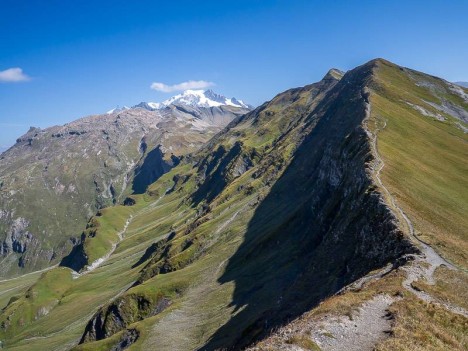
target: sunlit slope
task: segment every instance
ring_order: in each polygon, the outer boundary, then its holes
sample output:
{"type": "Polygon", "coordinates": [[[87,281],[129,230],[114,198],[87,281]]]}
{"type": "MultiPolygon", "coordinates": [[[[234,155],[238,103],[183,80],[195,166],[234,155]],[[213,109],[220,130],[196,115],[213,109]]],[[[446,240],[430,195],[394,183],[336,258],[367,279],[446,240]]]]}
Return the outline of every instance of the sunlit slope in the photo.
{"type": "Polygon", "coordinates": [[[440,79],[408,69],[401,68],[384,60],[379,60],[374,71],[374,79],[371,85],[371,128],[378,131],[378,150],[385,163],[382,173],[382,180],[414,225],[416,234],[420,239],[429,243],[446,258],[467,269],[468,253],[468,136],[466,132],[468,127],[468,91],[440,79]]]}
{"type": "MultiPolygon", "coordinates": [[[[111,218],[116,231],[121,229],[114,223],[123,223],[132,215],[136,225],[130,224],[127,230],[128,243],[124,240],[111,256],[97,269],[77,277],[68,267],[58,267],[43,273],[40,279],[23,294],[16,295],[2,312],[1,317],[2,330],[0,338],[9,349],[26,350],[51,349],[68,349],[79,341],[87,322],[99,307],[127,290],[139,276],[138,268],[132,268],[152,242],[162,239],[175,220],[172,212],[167,212],[173,203],[180,204],[176,196],[167,196],[162,207],[156,206],[160,196],[139,195],[137,205],[130,207],[118,207],[109,214],[105,213],[100,216],[101,224],[96,232],[97,237],[100,230],[107,231],[106,220],[111,218]],[[147,224],[152,223],[152,218],[158,218],[150,228],[147,224]],[[139,227],[140,220],[146,223],[145,227],[139,227]],[[137,232],[138,237],[133,240],[137,232]]],[[[15,279],[17,286],[27,285],[30,275],[15,279]]],[[[6,282],[0,285],[2,289],[6,282]]]]}

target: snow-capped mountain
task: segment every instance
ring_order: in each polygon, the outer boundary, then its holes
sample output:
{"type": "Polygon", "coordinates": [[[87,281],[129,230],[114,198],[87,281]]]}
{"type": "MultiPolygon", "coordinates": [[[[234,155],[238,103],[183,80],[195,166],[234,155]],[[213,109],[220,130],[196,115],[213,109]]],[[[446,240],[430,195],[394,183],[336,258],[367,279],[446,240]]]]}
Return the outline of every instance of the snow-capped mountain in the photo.
{"type": "Polygon", "coordinates": [[[130,109],[130,107],[125,106],[121,107],[117,106],[117,107],[106,112],[107,114],[111,114],[117,112],[122,112],[122,111],[130,109]]]}
{"type": "Polygon", "coordinates": [[[159,108],[162,108],[172,104],[178,104],[201,107],[216,107],[224,105],[232,106],[237,107],[249,108],[249,106],[242,101],[238,100],[235,98],[227,98],[210,90],[202,91],[204,90],[187,90],[180,94],[175,96],[161,103],[159,108]]]}
{"type": "Polygon", "coordinates": [[[162,109],[172,105],[183,105],[195,107],[202,107],[207,108],[212,107],[229,106],[250,109],[253,107],[235,98],[228,98],[222,95],[216,93],[211,90],[187,90],[182,93],[172,97],[160,103],[148,102],[143,102],[135,106],[133,106],[151,110],[162,109]]]}
{"type": "Polygon", "coordinates": [[[150,111],[161,110],[171,106],[183,106],[193,108],[207,108],[207,109],[216,107],[221,108],[237,108],[245,110],[250,110],[254,107],[234,97],[228,98],[211,90],[187,90],[182,93],[174,96],[162,102],[142,102],[131,107],[124,106],[122,107],[117,107],[108,111],[107,114],[111,114],[121,112],[125,110],[136,108],[142,108],[150,111]]]}

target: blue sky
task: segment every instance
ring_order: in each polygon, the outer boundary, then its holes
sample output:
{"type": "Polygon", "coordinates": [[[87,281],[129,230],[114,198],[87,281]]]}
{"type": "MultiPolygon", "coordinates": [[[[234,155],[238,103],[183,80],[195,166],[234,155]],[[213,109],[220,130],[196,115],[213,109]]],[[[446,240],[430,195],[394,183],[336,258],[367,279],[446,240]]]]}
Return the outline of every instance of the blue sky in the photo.
{"type": "Polygon", "coordinates": [[[289,88],[303,85],[319,80],[331,66],[346,70],[376,57],[382,57],[397,63],[454,81],[468,81],[468,1],[379,1],[271,0],[201,1],[144,1],[0,0],[0,81],[0,142],[0,147],[10,145],[31,126],[45,127],[70,121],[83,116],[103,112],[118,105],[132,105],[142,101],[160,101],[174,94],[149,89],[153,81],[173,85],[192,80],[216,83],[214,90],[230,97],[234,96],[256,105],[289,88]]]}

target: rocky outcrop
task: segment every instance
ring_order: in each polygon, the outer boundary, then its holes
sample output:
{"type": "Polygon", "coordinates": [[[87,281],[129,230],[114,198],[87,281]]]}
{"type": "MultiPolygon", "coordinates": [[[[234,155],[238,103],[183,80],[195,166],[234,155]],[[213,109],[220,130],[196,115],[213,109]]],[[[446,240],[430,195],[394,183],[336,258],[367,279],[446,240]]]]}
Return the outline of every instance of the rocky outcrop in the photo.
{"type": "Polygon", "coordinates": [[[14,217],[14,213],[9,212],[4,210],[0,210],[0,222],[2,220],[7,231],[4,240],[0,240],[0,255],[7,256],[7,255],[16,254],[19,258],[16,265],[20,268],[24,268],[28,261],[32,259],[38,259],[51,260],[54,255],[53,250],[43,250],[37,237],[28,230],[30,223],[26,218],[20,217],[14,217]]]}
{"type": "MultiPolygon", "coordinates": [[[[104,339],[126,328],[129,324],[155,315],[163,311],[171,304],[171,300],[161,295],[155,296],[148,296],[136,294],[128,294],[115,300],[111,303],[101,308],[88,323],[81,339],[80,343],[104,339]]],[[[127,339],[126,343],[133,339],[132,343],[137,339],[132,337],[127,339]]],[[[130,332],[130,336],[136,336],[130,332]]],[[[127,330],[124,335],[129,334],[127,330]]]]}
{"type": "Polygon", "coordinates": [[[255,149],[245,148],[241,142],[236,142],[228,151],[222,144],[211,154],[205,157],[196,165],[198,178],[197,177],[198,188],[192,196],[192,200],[197,204],[203,201],[210,202],[234,179],[240,176],[253,166],[253,160],[257,157],[257,153],[255,149]]]}
{"type": "Polygon", "coordinates": [[[28,246],[34,239],[33,235],[29,232],[27,230],[29,223],[25,218],[19,217],[12,220],[11,215],[8,211],[0,210],[0,219],[4,220],[10,223],[8,232],[4,241],[0,243],[0,255],[5,255],[14,252],[21,254],[25,252],[28,246]]]}
{"type": "Polygon", "coordinates": [[[111,348],[110,351],[121,351],[126,349],[136,342],[139,337],[139,333],[138,330],[134,329],[129,329],[124,331],[118,343],[111,348]]]}

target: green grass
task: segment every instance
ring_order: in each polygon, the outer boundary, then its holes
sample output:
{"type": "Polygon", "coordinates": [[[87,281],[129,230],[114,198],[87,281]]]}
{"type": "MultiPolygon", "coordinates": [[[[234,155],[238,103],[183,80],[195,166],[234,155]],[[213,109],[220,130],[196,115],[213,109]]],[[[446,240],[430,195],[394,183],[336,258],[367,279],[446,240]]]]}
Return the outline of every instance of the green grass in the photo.
{"type": "MultiPolygon", "coordinates": [[[[418,236],[432,245],[445,257],[466,268],[468,245],[468,215],[468,179],[466,175],[468,171],[468,136],[455,126],[452,117],[443,122],[422,115],[406,104],[406,101],[420,105],[424,104],[421,100],[439,102],[428,89],[416,86],[414,81],[401,71],[386,64],[379,64],[376,73],[375,92],[371,95],[372,111],[372,120],[375,126],[381,126],[386,122],[386,128],[378,132],[378,150],[386,165],[381,172],[384,183],[414,224],[418,236]]],[[[440,93],[446,100],[448,96],[468,110],[468,105],[461,103],[459,98],[444,91],[440,93]]],[[[433,79],[435,84],[441,84],[439,80],[433,79]]]]}
{"type": "Polygon", "coordinates": [[[12,299],[2,314],[0,321],[6,328],[5,336],[10,337],[15,335],[18,329],[28,325],[46,315],[59,304],[62,297],[70,287],[72,281],[69,269],[65,268],[56,268],[42,274],[41,278],[25,292],[25,294],[16,299],[12,299]]]}
{"type": "MultiPolygon", "coordinates": [[[[101,211],[101,215],[95,218],[96,235],[89,239],[89,257],[96,257],[107,252],[112,240],[116,240],[116,233],[121,230],[128,215],[133,213],[133,221],[129,226],[123,241],[119,244],[112,256],[97,269],[75,280],[71,280],[71,271],[66,268],[53,269],[38,281],[39,286],[49,286],[47,277],[55,277],[54,281],[63,291],[57,292],[53,285],[51,291],[39,290],[40,299],[34,304],[23,296],[19,299],[24,310],[44,307],[51,295],[59,301],[47,315],[6,332],[0,331],[0,340],[5,340],[5,345],[11,350],[55,349],[68,343],[72,346],[80,338],[86,324],[96,310],[122,291],[138,277],[142,266],[131,269],[131,265],[137,261],[150,244],[162,238],[173,225],[183,231],[187,222],[194,218],[195,209],[182,203],[181,195],[185,191],[172,193],[160,198],[172,182],[173,175],[169,174],[149,189],[149,194],[135,196],[136,204],[130,207],[119,206],[101,211]]],[[[174,300],[172,306],[176,306],[182,292],[190,288],[209,267],[218,266],[222,257],[227,257],[237,246],[224,241],[219,250],[228,250],[220,256],[208,255],[196,265],[175,274],[160,275],[130,290],[127,294],[141,294],[152,296],[160,292],[174,300]]],[[[214,229],[221,225],[231,214],[226,209],[236,203],[237,209],[245,204],[232,199],[219,206],[214,215],[211,225],[206,224],[197,228],[197,236],[207,237],[214,236],[214,229]]],[[[231,289],[223,291],[217,288],[205,297],[205,306],[207,310],[218,294],[222,300],[229,300],[231,289]]],[[[150,328],[159,317],[155,316],[136,323],[136,327],[143,328],[142,336],[134,347],[144,343],[144,330],[150,328]]],[[[25,315],[24,311],[13,309],[9,306],[6,313],[11,313],[18,319],[25,315]]],[[[96,344],[96,348],[105,348],[117,337],[96,344]]],[[[26,275],[14,282],[13,286],[19,287],[22,280],[26,283],[30,281],[26,275]]],[[[245,230],[235,226],[228,232],[245,230]]],[[[94,350],[95,343],[91,343],[89,347],[94,350]]],[[[193,185],[187,183],[188,192],[193,185]]],[[[187,166],[181,171],[188,171],[187,166]]],[[[235,193],[230,187],[229,192],[235,193]]],[[[218,312],[214,309],[213,316],[218,312]]],[[[218,324],[209,327],[215,328],[218,324]]]]}
{"type": "MultiPolygon", "coordinates": [[[[42,307],[46,307],[50,298],[60,300],[48,314],[30,323],[23,323],[22,328],[9,329],[5,332],[0,331],[0,339],[4,340],[7,347],[20,350],[25,349],[38,349],[55,348],[67,342],[76,342],[83,332],[85,325],[100,305],[105,303],[115,296],[136,279],[138,275],[138,268],[131,269],[131,265],[136,262],[150,243],[157,240],[157,236],[148,238],[139,245],[130,245],[125,249],[119,249],[98,269],[75,280],[71,280],[71,271],[66,268],[57,268],[50,271],[38,281],[33,289],[38,298],[32,301],[24,296],[17,301],[15,305],[21,305],[23,310],[18,310],[12,305],[1,315],[4,317],[9,314],[14,315],[15,321],[25,316],[33,316],[35,311],[42,307]],[[54,284],[50,284],[48,277],[53,280],[54,284]],[[41,338],[45,335],[49,335],[49,338],[41,338]],[[65,291],[56,290],[59,287],[65,291]],[[43,289],[44,286],[52,290],[43,289]]],[[[94,238],[98,238],[101,230],[105,231],[103,236],[114,238],[116,230],[120,230],[129,211],[138,211],[138,206],[125,208],[120,207],[103,211],[102,216],[98,217],[100,225],[94,238]]],[[[30,276],[23,276],[14,281],[17,286],[21,286],[22,281],[29,281],[30,276]]],[[[156,213],[144,213],[150,217],[156,213]]],[[[147,197],[147,203],[152,204],[147,197]]],[[[134,218],[138,218],[136,213],[134,218]]]]}
{"type": "Polygon", "coordinates": [[[38,273],[33,273],[19,277],[0,281],[0,309],[4,308],[10,300],[12,298],[17,298],[22,296],[26,290],[34,284],[41,276],[41,272],[36,272],[38,273]]]}

